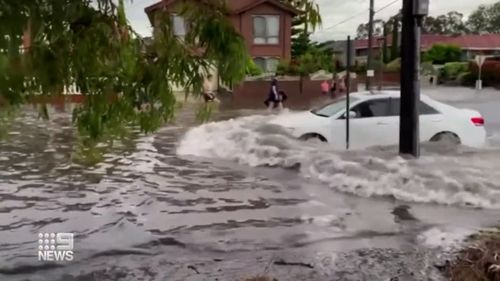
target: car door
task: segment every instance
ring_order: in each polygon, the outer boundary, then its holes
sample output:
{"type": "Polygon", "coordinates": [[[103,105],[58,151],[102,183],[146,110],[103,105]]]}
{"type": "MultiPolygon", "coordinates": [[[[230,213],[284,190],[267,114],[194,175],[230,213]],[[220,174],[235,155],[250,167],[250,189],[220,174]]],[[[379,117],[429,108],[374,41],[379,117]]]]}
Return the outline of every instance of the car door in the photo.
{"type": "MultiPolygon", "coordinates": [[[[428,141],[434,136],[441,131],[442,124],[444,121],[444,116],[437,110],[431,106],[423,100],[420,100],[419,105],[419,110],[420,114],[419,125],[420,128],[419,133],[420,137],[420,141],[428,141]]],[[[392,113],[390,114],[397,116],[398,126],[399,128],[400,104],[400,98],[392,98],[391,103],[392,113]]]]}
{"type": "Polygon", "coordinates": [[[389,98],[379,98],[365,101],[352,107],[350,110],[356,112],[356,117],[350,120],[350,143],[352,148],[363,148],[371,146],[388,145],[396,145],[399,137],[399,131],[398,120],[391,113],[391,102],[389,98]]]}

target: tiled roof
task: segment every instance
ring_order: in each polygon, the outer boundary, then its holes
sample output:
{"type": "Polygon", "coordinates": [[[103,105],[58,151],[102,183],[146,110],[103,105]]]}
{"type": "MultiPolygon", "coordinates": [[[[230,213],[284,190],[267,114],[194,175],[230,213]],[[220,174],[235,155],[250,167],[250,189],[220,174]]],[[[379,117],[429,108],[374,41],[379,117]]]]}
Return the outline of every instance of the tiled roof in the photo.
{"type": "Polygon", "coordinates": [[[500,49],[500,34],[486,34],[484,35],[467,35],[456,37],[449,38],[447,43],[454,44],[460,46],[464,49],[500,49]]]}
{"type": "MultiPolygon", "coordinates": [[[[301,12],[294,7],[279,0],[227,0],[228,7],[230,13],[241,13],[263,3],[268,3],[278,7],[291,13],[295,15],[299,14],[301,12]]],[[[169,6],[170,5],[177,0],[162,0],[154,4],[145,8],[145,12],[148,14],[155,10],[160,8],[169,6]]]]}
{"type": "MultiPolygon", "coordinates": [[[[491,50],[496,49],[500,50],[500,34],[469,35],[452,36],[440,35],[427,34],[423,34],[421,38],[421,48],[425,50],[430,48],[436,44],[453,44],[459,46],[463,49],[475,50],[482,50],[480,49],[491,50]]],[[[368,40],[364,39],[360,40],[355,40],[354,47],[355,45],[355,49],[364,49],[368,48],[368,40]]],[[[387,39],[388,46],[392,46],[392,36],[388,36],[387,39]]],[[[378,38],[374,38],[372,42],[373,46],[376,47],[378,46],[378,38]]]]}
{"type": "Polygon", "coordinates": [[[155,10],[165,7],[171,4],[176,0],[160,0],[160,1],[156,3],[145,8],[145,12],[148,14],[155,10]]]}
{"type": "Polygon", "coordinates": [[[281,9],[289,12],[294,15],[296,15],[300,13],[300,11],[295,8],[294,7],[279,0],[252,0],[248,1],[238,0],[228,0],[228,4],[230,12],[237,14],[244,12],[264,3],[268,3],[273,5],[281,9]]]}

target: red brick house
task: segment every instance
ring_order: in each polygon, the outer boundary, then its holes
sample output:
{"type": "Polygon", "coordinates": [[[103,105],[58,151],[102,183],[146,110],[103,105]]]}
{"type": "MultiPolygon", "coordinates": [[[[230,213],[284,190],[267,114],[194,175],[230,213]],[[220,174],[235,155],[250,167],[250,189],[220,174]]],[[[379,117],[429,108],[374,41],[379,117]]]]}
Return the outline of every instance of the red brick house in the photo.
{"type": "MultiPolygon", "coordinates": [[[[249,53],[254,59],[257,65],[267,72],[273,72],[281,59],[290,59],[291,55],[291,37],[292,19],[300,12],[293,7],[278,0],[227,0],[229,11],[228,17],[233,24],[236,30],[244,36],[249,53]]],[[[183,18],[175,14],[177,0],[163,0],[144,9],[148,15],[150,20],[154,25],[153,14],[159,11],[167,12],[172,14],[173,27],[176,35],[181,36],[186,35],[186,24],[183,18]]]]}

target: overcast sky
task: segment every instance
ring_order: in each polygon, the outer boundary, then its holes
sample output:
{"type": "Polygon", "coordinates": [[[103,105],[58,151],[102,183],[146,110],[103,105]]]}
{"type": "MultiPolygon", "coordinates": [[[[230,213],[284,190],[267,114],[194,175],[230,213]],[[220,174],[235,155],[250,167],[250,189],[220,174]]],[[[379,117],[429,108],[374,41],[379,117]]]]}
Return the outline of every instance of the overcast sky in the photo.
{"type": "MultiPolygon", "coordinates": [[[[349,35],[355,36],[357,26],[361,23],[368,21],[368,16],[369,0],[316,0],[320,7],[323,20],[323,27],[316,32],[312,38],[318,41],[344,39],[349,35]],[[342,24],[337,24],[354,16],[356,17],[342,24]]],[[[430,0],[430,15],[437,15],[445,13],[449,11],[457,11],[467,15],[481,4],[491,4],[498,0],[430,0]]],[[[127,15],[132,26],[141,34],[148,37],[151,33],[150,24],[144,11],[144,8],[159,1],[160,0],[134,0],[131,2],[127,0],[127,15]]],[[[400,0],[375,15],[376,18],[386,19],[396,13],[401,7],[401,0],[400,0]]],[[[378,10],[395,0],[375,0],[375,9],[378,10]]]]}

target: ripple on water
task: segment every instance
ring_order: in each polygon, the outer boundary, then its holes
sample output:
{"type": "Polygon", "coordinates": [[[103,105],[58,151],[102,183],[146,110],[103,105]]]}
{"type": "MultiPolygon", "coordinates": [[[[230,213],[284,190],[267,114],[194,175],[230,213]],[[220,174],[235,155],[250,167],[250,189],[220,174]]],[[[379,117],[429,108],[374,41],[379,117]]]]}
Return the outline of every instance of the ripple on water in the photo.
{"type": "MultiPolygon", "coordinates": [[[[402,199],[435,197],[438,203],[461,204],[476,191],[474,206],[485,205],[484,196],[488,195],[491,203],[495,196],[491,191],[497,188],[491,177],[476,181],[488,168],[480,157],[492,157],[476,152],[448,157],[462,167],[459,157],[473,163],[468,182],[477,181],[476,187],[457,180],[459,170],[443,169],[443,162],[432,157],[422,160],[437,173],[424,174],[424,167],[414,162],[392,157],[388,147],[365,154],[345,154],[319,146],[305,147],[286,136],[257,128],[267,117],[251,117],[202,126],[189,132],[180,144],[178,152],[188,152],[204,159],[187,159],[176,156],[177,141],[186,131],[181,127],[171,127],[152,135],[140,136],[134,141],[126,140],[106,153],[104,162],[92,168],[71,164],[72,130],[66,118],[59,117],[46,122],[28,116],[18,124],[10,141],[0,143],[0,215],[0,280],[64,281],[77,280],[189,280],[202,277],[223,280],[239,280],[243,275],[259,273],[271,264],[270,272],[280,280],[288,280],[290,275],[307,277],[307,281],[343,276],[348,280],[358,280],[374,276],[390,278],[413,271],[415,276],[432,267],[427,255],[435,257],[415,244],[416,237],[429,229],[417,212],[415,225],[398,222],[393,218],[394,200],[362,199],[358,195],[391,195],[402,199]],[[37,232],[75,232],[75,262],[63,265],[39,263],[36,258],[36,236],[37,232]],[[294,168],[287,171],[276,169],[252,169],[235,165],[234,161],[253,166],[276,166],[294,168]],[[324,180],[321,185],[297,176],[297,165],[302,175],[324,180]],[[432,195],[414,187],[431,182],[432,195]],[[409,186],[397,192],[388,186],[395,183],[409,186]],[[325,185],[357,195],[350,196],[327,189],[325,185]],[[287,266],[286,262],[298,264],[314,264],[314,269],[298,266],[287,266]],[[433,186],[446,185],[448,194],[442,194],[433,186]],[[441,196],[449,196],[449,201],[443,203],[441,196]],[[374,249],[363,252],[356,250],[367,247],[374,249]],[[216,159],[232,160],[223,163],[216,159]],[[272,261],[283,260],[276,265],[272,261]],[[343,176],[334,176],[346,171],[343,176]]],[[[474,222],[475,215],[457,212],[464,218],[474,222]]],[[[430,215],[439,224],[446,220],[430,215]]]]}

